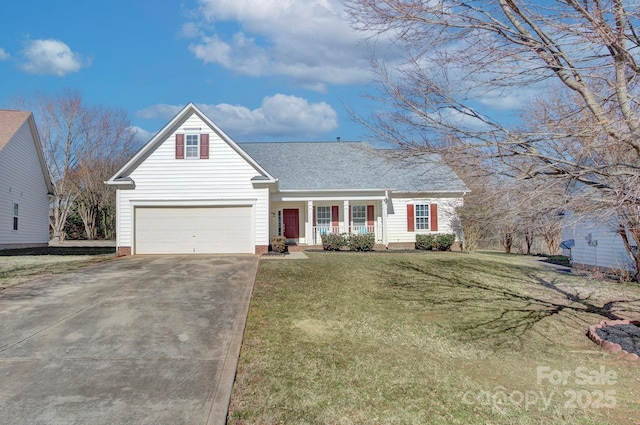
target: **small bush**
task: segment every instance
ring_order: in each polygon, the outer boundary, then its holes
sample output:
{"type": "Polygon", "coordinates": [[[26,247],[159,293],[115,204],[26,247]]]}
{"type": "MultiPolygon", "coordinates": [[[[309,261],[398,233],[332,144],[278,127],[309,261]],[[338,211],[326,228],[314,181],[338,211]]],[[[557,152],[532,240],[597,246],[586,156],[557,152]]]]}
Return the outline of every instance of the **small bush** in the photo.
{"type": "Polygon", "coordinates": [[[416,249],[425,250],[433,250],[448,251],[451,247],[455,241],[455,234],[416,234],[416,249]]]}
{"type": "Polygon", "coordinates": [[[321,235],[323,249],[327,251],[338,251],[343,247],[347,245],[347,240],[344,234],[332,233],[326,233],[321,235]]]}
{"type": "Polygon", "coordinates": [[[351,251],[372,251],[374,247],[375,243],[375,233],[365,233],[363,234],[353,234],[349,236],[348,241],[348,245],[351,251]]]}
{"type": "Polygon", "coordinates": [[[431,234],[417,234],[416,237],[416,249],[423,250],[432,250],[434,247],[434,243],[435,235],[431,234]]]}
{"type": "Polygon", "coordinates": [[[286,238],[283,236],[273,236],[271,240],[271,247],[272,251],[280,253],[284,252],[286,248],[286,238]]]}
{"type": "Polygon", "coordinates": [[[435,236],[433,248],[442,251],[448,251],[451,247],[455,241],[455,234],[437,234],[435,236]]]}

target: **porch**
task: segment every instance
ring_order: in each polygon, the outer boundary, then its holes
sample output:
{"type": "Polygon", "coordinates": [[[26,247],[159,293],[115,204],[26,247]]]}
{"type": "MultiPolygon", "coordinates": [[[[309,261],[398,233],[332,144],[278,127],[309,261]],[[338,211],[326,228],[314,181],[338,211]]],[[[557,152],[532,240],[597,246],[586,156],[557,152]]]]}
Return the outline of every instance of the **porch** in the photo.
{"type": "Polygon", "coordinates": [[[357,234],[374,233],[376,245],[387,245],[386,236],[387,202],[384,196],[377,199],[318,199],[301,201],[293,200],[281,200],[271,202],[271,217],[270,236],[284,236],[291,251],[297,247],[322,246],[322,236],[329,233],[344,234],[357,234]]]}
{"type": "Polygon", "coordinates": [[[346,234],[366,234],[371,233],[375,234],[376,240],[376,244],[383,244],[383,230],[382,226],[375,225],[357,226],[348,226],[346,229],[339,226],[316,226],[312,226],[312,245],[322,245],[322,236],[329,233],[346,234]]]}

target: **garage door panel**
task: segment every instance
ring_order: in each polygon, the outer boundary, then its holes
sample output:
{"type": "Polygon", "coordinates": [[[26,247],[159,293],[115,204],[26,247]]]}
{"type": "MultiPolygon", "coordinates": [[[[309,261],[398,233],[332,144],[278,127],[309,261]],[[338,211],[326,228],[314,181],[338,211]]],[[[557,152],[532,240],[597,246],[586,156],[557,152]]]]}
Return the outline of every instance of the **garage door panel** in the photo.
{"type": "Polygon", "coordinates": [[[216,253],[254,253],[254,247],[252,233],[253,209],[249,206],[236,206],[232,207],[138,207],[135,211],[135,253],[140,254],[157,254],[216,253]]]}

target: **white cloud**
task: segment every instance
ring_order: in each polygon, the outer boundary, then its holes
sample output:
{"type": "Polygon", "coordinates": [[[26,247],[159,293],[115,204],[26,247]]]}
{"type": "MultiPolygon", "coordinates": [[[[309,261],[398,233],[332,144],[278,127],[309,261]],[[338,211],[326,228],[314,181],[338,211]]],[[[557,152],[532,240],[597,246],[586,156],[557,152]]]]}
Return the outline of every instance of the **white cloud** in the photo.
{"type": "Polygon", "coordinates": [[[10,57],[10,56],[4,49],[0,48],[0,61],[9,59],[10,57]]]}
{"type": "MultiPolygon", "coordinates": [[[[254,76],[286,76],[294,78],[299,84],[320,91],[324,90],[326,84],[350,84],[367,82],[371,80],[370,51],[362,41],[363,34],[352,29],[347,19],[343,3],[339,0],[199,0],[201,21],[185,23],[183,34],[197,39],[190,46],[191,52],[205,63],[217,64],[239,73],[254,76]],[[230,37],[212,29],[211,22],[236,22],[241,29],[230,37]]],[[[376,49],[385,51],[389,46],[381,42],[376,49]]]]}
{"type": "Polygon", "coordinates": [[[150,132],[140,127],[136,126],[131,126],[131,130],[135,133],[134,140],[137,144],[142,145],[149,141],[154,135],[155,133],[150,132]]]}
{"type": "Polygon", "coordinates": [[[481,120],[473,116],[473,111],[469,110],[468,114],[462,112],[451,108],[447,108],[442,110],[441,110],[436,114],[430,114],[430,117],[436,121],[443,122],[458,128],[470,131],[485,131],[489,129],[488,125],[481,120]]]}
{"type": "MultiPolygon", "coordinates": [[[[338,124],[337,114],[330,105],[324,102],[310,103],[305,99],[299,97],[281,94],[264,98],[260,107],[252,110],[240,105],[218,104],[198,104],[197,106],[224,131],[234,138],[251,139],[270,137],[304,137],[317,136],[337,128],[338,124]]],[[[167,120],[173,117],[184,106],[178,105],[157,104],[137,112],[137,116],[145,119],[160,118],[167,120]]]]}
{"type": "Polygon", "coordinates": [[[78,71],[84,66],[89,65],[89,61],[84,60],[79,54],[72,51],[69,46],[60,40],[50,39],[39,39],[28,42],[23,52],[25,62],[20,66],[24,71],[33,74],[64,76],[69,73],[78,71]]]}
{"type": "Polygon", "coordinates": [[[528,104],[537,97],[540,96],[541,90],[536,88],[521,88],[517,89],[514,89],[509,92],[500,92],[492,91],[477,98],[480,103],[493,109],[505,111],[521,109],[524,105],[528,104]]]}
{"type": "Polygon", "coordinates": [[[157,104],[138,111],[136,115],[140,118],[149,119],[160,118],[166,120],[173,118],[184,106],[184,105],[157,104]]]}

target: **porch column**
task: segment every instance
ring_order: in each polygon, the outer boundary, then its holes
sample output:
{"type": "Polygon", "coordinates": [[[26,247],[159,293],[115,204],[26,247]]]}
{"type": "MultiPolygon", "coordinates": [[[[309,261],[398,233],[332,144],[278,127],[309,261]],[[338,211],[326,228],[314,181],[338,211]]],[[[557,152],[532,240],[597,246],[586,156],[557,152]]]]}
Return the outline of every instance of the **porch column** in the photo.
{"type": "Polygon", "coordinates": [[[388,243],[387,232],[388,208],[388,197],[385,197],[382,201],[382,240],[385,247],[388,243]]]}
{"type": "Polygon", "coordinates": [[[313,219],[313,201],[307,201],[307,219],[305,237],[306,235],[306,241],[307,245],[311,245],[315,243],[314,239],[313,226],[314,226],[313,219]]]}
{"type": "Polygon", "coordinates": [[[344,207],[343,218],[344,216],[343,223],[343,233],[349,233],[349,224],[350,220],[349,207],[349,201],[345,199],[344,203],[344,207]]]}

